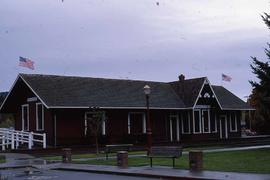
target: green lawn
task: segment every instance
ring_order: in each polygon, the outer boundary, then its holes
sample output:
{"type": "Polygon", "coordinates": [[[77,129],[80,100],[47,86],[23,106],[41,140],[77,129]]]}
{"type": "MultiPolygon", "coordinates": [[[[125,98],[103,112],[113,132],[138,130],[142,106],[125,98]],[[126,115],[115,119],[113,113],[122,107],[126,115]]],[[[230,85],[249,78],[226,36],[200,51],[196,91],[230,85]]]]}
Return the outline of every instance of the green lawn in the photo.
{"type": "MultiPolygon", "coordinates": [[[[94,153],[80,154],[76,154],[72,155],[72,159],[90,158],[101,157],[105,157],[105,153],[103,152],[101,152],[98,156],[94,153]]],[[[224,148],[224,146],[206,146],[204,147],[194,147],[184,148],[183,151],[187,151],[197,149],[203,150],[210,149],[215,149],[224,148]]],[[[58,161],[62,160],[62,157],[60,156],[47,156],[43,157],[43,159],[51,161],[58,161]]],[[[146,151],[132,151],[128,153],[131,154],[135,154],[137,155],[142,154],[146,154],[146,151]]],[[[116,153],[109,153],[109,157],[112,156],[116,156],[116,153]]]]}
{"type": "MultiPolygon", "coordinates": [[[[270,149],[259,149],[255,150],[250,150],[238,151],[226,152],[204,153],[204,161],[203,159],[204,166],[204,170],[225,171],[243,172],[264,173],[270,173],[270,149]]],[[[140,166],[149,165],[149,159],[146,157],[139,157],[133,158],[129,157],[129,166],[140,166]]],[[[100,160],[78,161],[73,161],[77,163],[82,163],[102,165],[116,165],[116,159],[112,160],[100,160]]],[[[183,169],[188,169],[188,156],[184,154],[184,156],[176,160],[176,167],[183,169]]],[[[156,158],[153,161],[153,165],[172,166],[172,159],[156,158]]]]}

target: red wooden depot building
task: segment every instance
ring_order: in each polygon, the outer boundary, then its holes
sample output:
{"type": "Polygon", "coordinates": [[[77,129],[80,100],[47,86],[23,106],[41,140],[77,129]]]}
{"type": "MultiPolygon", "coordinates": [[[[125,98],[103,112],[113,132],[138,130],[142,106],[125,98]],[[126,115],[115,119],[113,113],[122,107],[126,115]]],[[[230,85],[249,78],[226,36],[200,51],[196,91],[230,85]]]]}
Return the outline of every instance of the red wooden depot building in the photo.
{"type": "Polygon", "coordinates": [[[129,80],[63,76],[31,74],[19,74],[0,109],[1,113],[13,113],[15,118],[15,129],[20,130],[38,132],[47,134],[47,143],[52,146],[65,145],[76,145],[90,144],[94,141],[89,132],[87,118],[93,111],[93,107],[97,107],[104,112],[104,120],[100,136],[100,141],[107,144],[116,143],[145,143],[147,139],[146,136],[146,106],[145,95],[142,88],[146,85],[151,86],[150,103],[150,113],[153,143],[177,143],[193,141],[228,139],[241,136],[241,130],[240,123],[242,111],[253,109],[236,96],[222,86],[211,85],[209,81],[206,77],[191,79],[187,79],[182,75],[179,76],[179,80],[172,82],[160,82],[129,80]]]}

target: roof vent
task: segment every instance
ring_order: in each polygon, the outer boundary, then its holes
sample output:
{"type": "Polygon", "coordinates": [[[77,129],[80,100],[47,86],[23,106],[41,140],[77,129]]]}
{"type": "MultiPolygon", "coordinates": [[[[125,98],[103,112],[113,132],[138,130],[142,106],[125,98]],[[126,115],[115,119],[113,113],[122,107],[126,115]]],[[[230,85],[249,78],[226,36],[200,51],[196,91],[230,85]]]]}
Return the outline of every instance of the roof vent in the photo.
{"type": "Polygon", "coordinates": [[[180,76],[179,74],[179,78],[178,76],[180,82],[184,81],[185,79],[185,77],[182,73],[180,76]]]}

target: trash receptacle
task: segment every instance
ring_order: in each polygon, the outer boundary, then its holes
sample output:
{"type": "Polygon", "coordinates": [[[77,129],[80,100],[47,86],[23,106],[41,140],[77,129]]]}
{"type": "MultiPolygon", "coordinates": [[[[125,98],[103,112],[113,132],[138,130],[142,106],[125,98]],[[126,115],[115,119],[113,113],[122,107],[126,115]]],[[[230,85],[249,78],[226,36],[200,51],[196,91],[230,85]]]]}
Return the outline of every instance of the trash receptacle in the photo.
{"type": "Polygon", "coordinates": [[[190,170],[195,171],[201,171],[203,168],[203,152],[199,150],[193,150],[189,152],[189,162],[190,170]]]}
{"type": "Polygon", "coordinates": [[[123,168],[127,168],[128,166],[128,152],[126,151],[118,151],[117,154],[117,166],[123,168]]]}
{"type": "Polygon", "coordinates": [[[71,149],[69,148],[65,148],[61,150],[63,151],[62,159],[62,162],[65,163],[71,163],[71,149]]]}

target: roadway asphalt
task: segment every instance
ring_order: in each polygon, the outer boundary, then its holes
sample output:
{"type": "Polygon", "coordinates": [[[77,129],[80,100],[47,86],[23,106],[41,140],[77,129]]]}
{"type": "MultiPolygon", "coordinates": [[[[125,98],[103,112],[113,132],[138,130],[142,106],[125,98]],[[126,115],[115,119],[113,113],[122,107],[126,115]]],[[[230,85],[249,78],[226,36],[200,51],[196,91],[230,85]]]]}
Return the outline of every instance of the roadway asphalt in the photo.
{"type": "Polygon", "coordinates": [[[16,169],[0,170],[0,179],[3,180],[55,180],[77,180],[75,179],[82,180],[133,180],[153,180],[158,178],[135,177],[137,176],[127,176],[108,174],[89,173],[87,172],[79,172],[63,171],[53,170],[41,171],[37,169],[27,168],[18,168],[20,169],[16,169]]]}

